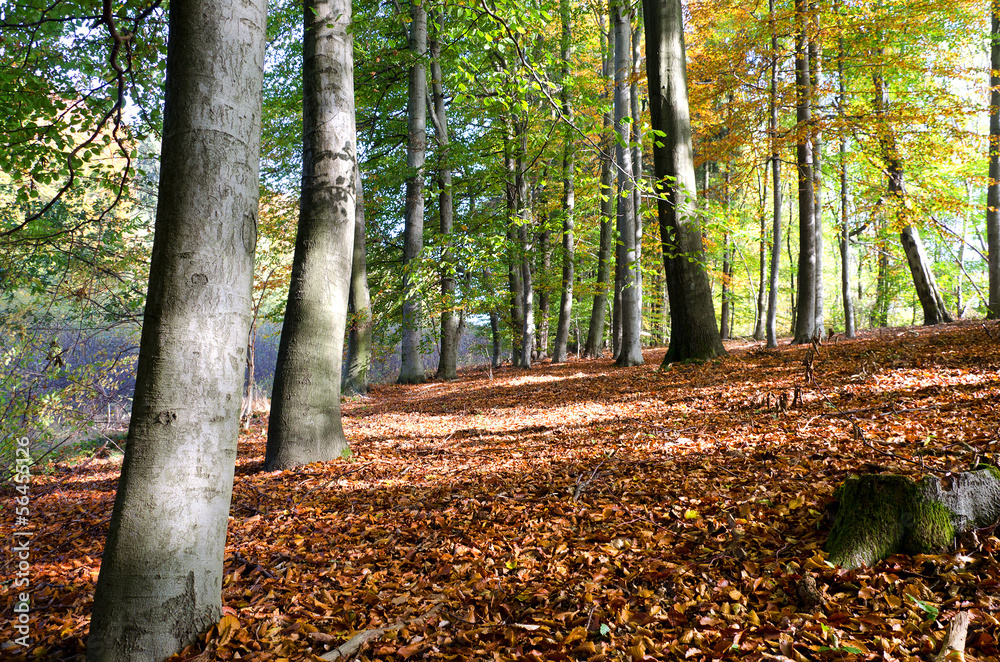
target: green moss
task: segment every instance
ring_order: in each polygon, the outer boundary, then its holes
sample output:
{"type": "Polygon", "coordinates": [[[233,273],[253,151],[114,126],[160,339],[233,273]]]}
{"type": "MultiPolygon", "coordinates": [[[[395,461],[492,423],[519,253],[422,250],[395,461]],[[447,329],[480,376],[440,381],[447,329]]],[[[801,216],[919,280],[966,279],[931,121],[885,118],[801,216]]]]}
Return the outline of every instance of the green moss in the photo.
{"type": "Polygon", "coordinates": [[[952,541],[955,533],[952,521],[952,513],[943,505],[937,502],[921,500],[914,504],[912,512],[912,523],[908,528],[906,537],[903,542],[902,549],[905,553],[916,554],[927,554],[939,552],[946,548],[952,541]]]}
{"type": "Polygon", "coordinates": [[[909,509],[916,492],[915,485],[906,477],[893,475],[867,475],[849,479],[838,489],[839,499],[838,517],[830,533],[826,547],[832,563],[851,568],[872,564],[897,550],[906,533],[906,523],[903,513],[909,509]]]}

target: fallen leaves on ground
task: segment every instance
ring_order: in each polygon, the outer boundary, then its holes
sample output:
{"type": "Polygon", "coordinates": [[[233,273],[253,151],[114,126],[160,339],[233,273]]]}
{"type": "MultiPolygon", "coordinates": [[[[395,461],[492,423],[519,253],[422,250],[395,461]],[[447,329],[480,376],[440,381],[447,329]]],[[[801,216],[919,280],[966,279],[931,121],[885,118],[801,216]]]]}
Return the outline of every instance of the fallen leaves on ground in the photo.
{"type": "MultiPolygon", "coordinates": [[[[347,400],[342,410],[354,457],[283,472],[261,473],[265,431],[258,426],[240,440],[223,585],[225,614],[215,629],[174,660],[317,660],[353,640],[360,645],[349,654],[361,660],[713,660],[925,660],[939,648],[949,621],[960,609],[972,612],[966,652],[970,659],[997,659],[1000,605],[997,531],[981,530],[937,556],[893,557],[869,569],[846,571],[828,565],[823,550],[832,491],[850,473],[942,474],[997,460],[1000,425],[1000,325],[965,322],[939,328],[874,330],[861,339],[827,341],[812,361],[813,383],[805,382],[808,346],[764,350],[757,343],[730,343],[730,356],[706,363],[659,368],[664,350],[648,350],[642,368],[617,369],[606,359],[494,371],[468,370],[455,382],[375,387],[370,397],[347,400]],[[814,577],[821,602],[811,609],[802,605],[796,589],[805,574],[814,577]]],[[[34,479],[32,647],[24,659],[75,660],[81,657],[119,467],[113,460],[96,460],[34,479]]]]}

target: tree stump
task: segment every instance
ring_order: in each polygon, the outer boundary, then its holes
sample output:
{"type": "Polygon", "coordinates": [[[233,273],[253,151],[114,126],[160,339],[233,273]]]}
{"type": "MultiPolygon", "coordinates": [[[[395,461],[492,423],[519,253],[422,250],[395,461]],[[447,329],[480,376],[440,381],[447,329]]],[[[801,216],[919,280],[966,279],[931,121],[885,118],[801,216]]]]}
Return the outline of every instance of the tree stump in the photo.
{"type": "Polygon", "coordinates": [[[1000,518],[1000,470],[993,466],[981,465],[972,471],[947,475],[942,478],[927,476],[918,482],[902,476],[881,474],[850,477],[833,493],[839,503],[834,524],[826,544],[830,562],[846,568],[853,568],[871,565],[893,553],[922,554],[939,552],[952,543],[956,534],[997,523],[1000,518]]]}

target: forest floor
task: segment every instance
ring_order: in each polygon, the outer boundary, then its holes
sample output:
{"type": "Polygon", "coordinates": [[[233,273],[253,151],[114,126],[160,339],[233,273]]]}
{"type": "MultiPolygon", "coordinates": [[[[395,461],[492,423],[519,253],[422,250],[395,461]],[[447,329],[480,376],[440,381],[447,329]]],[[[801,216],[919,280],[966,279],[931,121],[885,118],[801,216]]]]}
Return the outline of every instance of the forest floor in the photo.
{"type": "MultiPolygon", "coordinates": [[[[729,356],[700,365],[660,366],[664,350],[647,350],[645,366],[619,370],[608,360],[577,360],[525,370],[465,371],[457,382],[375,386],[370,397],[347,400],[342,411],[353,457],[285,472],[262,473],[265,430],[259,425],[241,437],[225,564],[223,621],[176,660],[312,660],[375,628],[356,659],[509,660],[790,659],[794,660],[931,659],[957,611],[971,612],[965,659],[997,660],[1000,655],[1000,530],[980,530],[940,556],[892,557],[870,569],[847,571],[827,565],[823,551],[832,492],[849,473],[946,474],[1000,458],[1000,324],[963,322],[931,328],[885,329],[823,343],[813,364],[814,383],[806,383],[806,346],[764,350],[759,343],[729,342],[729,356]],[[824,600],[815,610],[800,606],[795,589],[804,572],[814,575],[824,600]]],[[[31,650],[0,648],[0,659],[80,660],[121,460],[93,458],[32,479],[31,650]]],[[[7,593],[2,640],[11,641],[12,592],[7,593]]],[[[0,532],[9,541],[13,516],[7,508],[0,532]]],[[[1,571],[5,588],[16,567],[9,557],[1,571]]]]}

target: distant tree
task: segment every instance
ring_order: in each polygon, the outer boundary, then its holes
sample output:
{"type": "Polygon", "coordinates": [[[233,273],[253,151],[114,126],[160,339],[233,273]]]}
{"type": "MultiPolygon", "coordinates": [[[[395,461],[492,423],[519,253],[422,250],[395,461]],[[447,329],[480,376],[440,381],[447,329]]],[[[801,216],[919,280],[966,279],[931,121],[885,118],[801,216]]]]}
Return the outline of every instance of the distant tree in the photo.
{"type": "Polygon", "coordinates": [[[570,73],[572,49],[572,24],[569,0],[560,0],[561,34],[561,52],[562,68],[560,76],[562,83],[561,98],[562,112],[567,120],[563,134],[564,145],[562,174],[563,184],[562,211],[562,245],[563,251],[562,282],[559,314],[552,358],[553,364],[566,361],[569,332],[572,314],[574,275],[575,243],[575,165],[572,122],[573,114],[570,92],[570,73]]]}
{"type": "Polygon", "coordinates": [[[682,8],[679,0],[643,0],[647,64],[652,129],[664,133],[663,137],[655,142],[653,150],[658,213],[671,316],[671,337],[664,363],[692,359],[705,359],[726,354],[717,325],[709,280],[706,271],[701,229],[694,202],[696,191],[688,98],[682,8]]]}
{"type": "Polygon", "coordinates": [[[364,394],[368,392],[369,384],[368,374],[372,356],[372,315],[367,273],[367,265],[365,215],[363,189],[360,171],[356,169],[356,197],[353,257],[351,271],[351,279],[348,305],[349,319],[346,368],[342,389],[344,394],[364,394]]]}
{"type": "Polygon", "coordinates": [[[161,167],[152,259],[128,443],[95,593],[87,656],[88,662],[160,662],[193,642],[221,617],[222,568],[233,479],[251,305],[253,258],[257,235],[258,171],[266,9],[262,0],[232,4],[211,0],[171,3],[161,167]]]}
{"type": "Polygon", "coordinates": [[[806,0],[795,0],[795,21],[796,25],[795,48],[796,130],[796,160],[798,187],[799,236],[798,271],[798,289],[796,303],[796,322],[793,343],[808,343],[818,334],[822,335],[818,328],[817,309],[818,258],[814,168],[814,143],[812,133],[812,114],[813,90],[810,69],[808,26],[808,4],[806,0]]]}

